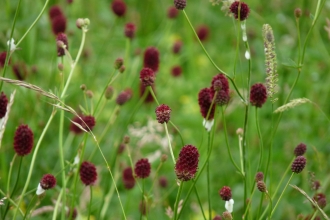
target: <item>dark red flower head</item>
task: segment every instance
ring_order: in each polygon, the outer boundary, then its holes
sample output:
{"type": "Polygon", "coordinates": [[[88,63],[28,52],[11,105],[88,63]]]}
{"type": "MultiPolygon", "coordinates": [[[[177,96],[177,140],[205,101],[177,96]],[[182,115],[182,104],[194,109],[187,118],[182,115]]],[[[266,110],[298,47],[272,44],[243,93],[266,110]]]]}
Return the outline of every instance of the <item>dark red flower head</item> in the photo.
{"type": "Polygon", "coordinates": [[[147,178],[150,174],[151,166],[148,160],[148,159],[143,158],[139,160],[138,160],[135,165],[135,170],[134,168],[135,173],[138,178],[147,178]]]}
{"type": "Polygon", "coordinates": [[[267,98],[267,91],[266,87],[262,84],[260,83],[256,83],[251,87],[250,94],[250,102],[252,106],[255,106],[260,108],[266,102],[267,98]]]}
{"type": "Polygon", "coordinates": [[[232,197],[231,188],[227,186],[223,186],[219,192],[219,194],[222,199],[222,200],[227,201],[229,201],[232,197]]]}
{"type": "Polygon", "coordinates": [[[265,181],[257,181],[257,187],[260,192],[266,192],[267,190],[266,186],[264,182],[265,181]]]}
{"type": "Polygon", "coordinates": [[[0,100],[0,119],[4,117],[6,115],[8,102],[7,96],[2,92],[1,91],[0,100]]]}
{"type": "Polygon", "coordinates": [[[304,155],[307,149],[307,148],[306,144],[302,143],[299,144],[299,146],[298,144],[294,150],[295,157],[296,156],[300,156],[304,155]]]}
{"type": "Polygon", "coordinates": [[[155,74],[154,71],[150,68],[147,67],[143,68],[140,72],[140,79],[141,81],[144,86],[149,86],[153,85],[156,77],[155,78],[155,74]]]}
{"type": "Polygon", "coordinates": [[[29,125],[20,125],[16,130],[14,138],[14,149],[19,156],[23,156],[29,154],[31,151],[33,147],[34,140],[34,136],[32,130],[27,126],[29,125]]]}
{"type": "Polygon", "coordinates": [[[155,111],[156,115],[157,121],[162,124],[165,122],[166,124],[170,120],[170,116],[171,110],[169,106],[164,104],[162,104],[158,106],[155,111]]]}
{"type": "Polygon", "coordinates": [[[217,92],[215,100],[215,104],[216,104],[220,106],[222,106],[228,104],[230,100],[230,94],[227,92],[223,90],[219,90],[221,91],[217,92]]]}
{"type": "Polygon", "coordinates": [[[235,19],[238,19],[239,16],[241,21],[246,20],[249,14],[250,10],[247,4],[243,2],[237,1],[236,1],[232,3],[230,7],[230,11],[234,14],[235,19]],[[240,10],[239,8],[240,6],[240,10]]]}
{"type": "Polygon", "coordinates": [[[186,6],[186,0],[174,0],[174,4],[175,8],[179,10],[183,10],[186,6]]]}
{"type": "Polygon", "coordinates": [[[54,35],[58,35],[60,33],[64,33],[66,29],[66,23],[67,23],[66,19],[64,15],[60,15],[55,17],[51,20],[52,28],[52,30],[54,34],[54,35]]]}
{"type": "Polygon", "coordinates": [[[303,156],[297,156],[292,164],[291,169],[292,172],[296,173],[300,173],[304,168],[306,164],[306,158],[303,156]]]}
{"type": "Polygon", "coordinates": [[[215,93],[215,91],[219,91],[222,90],[229,94],[229,83],[227,78],[224,74],[220,73],[218,74],[212,78],[211,87],[212,94],[213,93],[215,93]]]}
{"type": "Polygon", "coordinates": [[[133,91],[130,89],[128,88],[126,89],[120,93],[119,93],[117,97],[116,102],[119,105],[123,105],[132,98],[133,94],[133,91]]]}
{"type": "Polygon", "coordinates": [[[155,72],[157,72],[159,67],[159,52],[157,48],[153,47],[149,47],[145,50],[144,55],[144,67],[146,67],[150,68],[155,72]]]}
{"type": "Polygon", "coordinates": [[[179,66],[174,66],[171,70],[171,74],[175,77],[176,77],[180,76],[182,72],[182,68],[179,66]]]}
{"type": "MultiPolygon", "coordinates": [[[[207,88],[201,89],[198,95],[198,102],[200,107],[200,111],[203,117],[206,119],[209,110],[211,106],[212,102],[212,94],[211,89],[207,88]]],[[[208,120],[212,120],[214,117],[215,105],[213,105],[208,118],[207,119],[208,120]]]]}
{"type": "Polygon", "coordinates": [[[85,161],[81,164],[80,171],[80,178],[83,183],[87,186],[88,185],[94,184],[97,179],[97,173],[95,165],[89,162],[85,161]]]}
{"type": "Polygon", "coordinates": [[[56,183],[56,178],[51,174],[47,174],[43,176],[40,182],[40,187],[41,185],[42,189],[47,190],[52,188],[55,187],[56,183]]]}
{"type": "Polygon", "coordinates": [[[55,5],[54,4],[51,8],[50,6],[49,13],[49,17],[51,20],[58,16],[62,16],[64,15],[61,8],[59,6],[55,5]]]}
{"type": "Polygon", "coordinates": [[[6,56],[7,52],[6,54],[6,51],[2,52],[0,54],[0,67],[3,68],[5,64],[6,56]]]}
{"type": "Polygon", "coordinates": [[[175,172],[178,179],[182,181],[188,181],[194,178],[198,168],[199,157],[199,153],[197,148],[195,146],[191,145],[185,145],[181,150],[175,166],[175,172]]]}
{"type": "Polygon", "coordinates": [[[68,219],[72,220],[76,219],[76,218],[78,214],[77,210],[75,207],[74,209],[70,208],[67,213],[67,215],[68,219]]]}
{"type": "Polygon", "coordinates": [[[159,176],[159,180],[158,183],[159,181],[159,186],[163,188],[166,188],[168,184],[168,181],[166,177],[165,176],[161,176],[160,178],[159,176]]]}
{"type": "MultiPolygon", "coordinates": [[[[88,116],[80,115],[80,118],[76,116],[72,119],[72,121],[78,124],[84,129],[87,131],[92,130],[96,124],[95,119],[94,117],[90,115],[88,116]]],[[[73,123],[70,124],[70,129],[73,133],[78,134],[84,133],[83,132],[83,130],[82,130],[77,126],[73,123]]]]}
{"type": "Polygon", "coordinates": [[[255,177],[255,181],[258,182],[259,181],[263,181],[264,177],[264,176],[263,172],[258,172],[255,177]]]}
{"type": "Polygon", "coordinates": [[[209,29],[206,25],[202,25],[198,27],[197,26],[196,32],[201,42],[206,41],[209,35],[209,29]]]}
{"type": "Polygon", "coordinates": [[[128,23],[125,25],[125,29],[124,32],[126,37],[132,39],[134,38],[136,30],[136,27],[134,23],[128,23]]]}
{"type": "Polygon", "coordinates": [[[312,180],[311,187],[313,190],[318,190],[319,189],[321,185],[319,181],[318,180],[314,180],[313,182],[312,180]]]}
{"type": "Polygon", "coordinates": [[[180,41],[176,41],[173,46],[172,49],[172,50],[174,54],[178,54],[181,50],[182,46],[183,43],[180,41]]]}
{"type": "Polygon", "coordinates": [[[176,18],[179,12],[174,6],[172,6],[168,8],[167,14],[168,18],[172,19],[176,18]]]}
{"type": "Polygon", "coordinates": [[[212,220],[222,220],[222,217],[220,215],[216,215],[212,220]]]}
{"type": "Polygon", "coordinates": [[[66,34],[62,33],[59,33],[57,36],[56,40],[57,44],[57,53],[58,57],[64,56],[65,55],[65,51],[63,47],[64,45],[67,51],[69,49],[68,44],[68,42],[66,34]]]}
{"type": "Polygon", "coordinates": [[[319,194],[315,194],[313,198],[317,203],[320,208],[323,209],[326,205],[327,203],[325,194],[321,193],[317,193],[319,194]]]}
{"type": "Polygon", "coordinates": [[[120,0],[114,0],[111,5],[112,10],[114,13],[115,14],[119,17],[121,17],[125,15],[126,9],[126,5],[124,1],[120,0]]]}
{"type": "Polygon", "coordinates": [[[122,178],[124,186],[127,189],[132,189],[135,185],[135,178],[133,176],[133,171],[131,167],[128,167],[124,169],[122,174],[122,178]]]}

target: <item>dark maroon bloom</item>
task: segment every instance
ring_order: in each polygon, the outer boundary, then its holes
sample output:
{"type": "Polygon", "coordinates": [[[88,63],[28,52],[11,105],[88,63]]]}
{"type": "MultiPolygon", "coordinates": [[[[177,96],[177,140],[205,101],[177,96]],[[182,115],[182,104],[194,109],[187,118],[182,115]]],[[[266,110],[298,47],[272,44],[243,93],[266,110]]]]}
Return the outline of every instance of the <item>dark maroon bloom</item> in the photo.
{"type": "Polygon", "coordinates": [[[135,185],[135,178],[133,176],[133,171],[131,167],[128,167],[124,169],[122,174],[122,178],[124,186],[127,189],[132,189],[135,185]]]}
{"type": "Polygon", "coordinates": [[[217,92],[215,100],[215,103],[220,106],[222,106],[228,104],[230,99],[230,94],[227,92],[223,90],[219,90],[221,91],[217,92]]]}
{"type": "Polygon", "coordinates": [[[29,154],[31,151],[33,147],[34,140],[34,136],[32,130],[27,126],[29,125],[20,125],[16,130],[14,138],[14,148],[16,152],[19,156],[23,156],[29,154]]]}
{"type": "Polygon", "coordinates": [[[317,180],[316,180],[312,182],[312,189],[314,190],[318,190],[319,189],[321,185],[319,181],[317,180]]]}
{"type": "Polygon", "coordinates": [[[200,41],[204,42],[203,41],[207,40],[207,39],[209,35],[209,29],[206,25],[202,25],[198,27],[197,28],[196,32],[198,36],[198,37],[200,40],[200,41]]]}
{"type": "Polygon", "coordinates": [[[56,183],[56,178],[54,176],[50,174],[47,174],[43,176],[40,182],[40,187],[41,185],[42,189],[47,190],[52,188],[55,187],[56,183]]]}
{"type": "Polygon", "coordinates": [[[188,181],[194,178],[198,168],[199,157],[199,153],[197,148],[195,146],[191,145],[185,145],[181,150],[175,166],[175,172],[178,179],[182,181],[188,181]]]}
{"type": "Polygon", "coordinates": [[[317,193],[319,194],[314,195],[313,199],[317,202],[318,206],[322,209],[325,207],[327,203],[325,194],[321,193],[317,193]]]}
{"type": "Polygon", "coordinates": [[[156,115],[157,121],[162,124],[165,122],[166,123],[170,120],[170,116],[171,110],[169,106],[164,104],[162,104],[158,106],[155,111],[156,115]]]}
{"type": "Polygon", "coordinates": [[[186,6],[186,0],[174,0],[174,4],[175,8],[179,10],[183,10],[186,6]]]}
{"type": "Polygon", "coordinates": [[[173,46],[172,49],[172,50],[174,54],[178,54],[181,50],[182,46],[183,43],[180,41],[176,41],[173,46]]]}
{"type": "Polygon", "coordinates": [[[146,67],[150,68],[155,72],[157,72],[159,67],[159,52],[157,48],[153,47],[149,47],[145,50],[144,55],[144,67],[146,67]]]}
{"type": "Polygon", "coordinates": [[[25,80],[26,77],[28,73],[27,71],[27,67],[26,67],[25,63],[24,63],[21,62],[17,63],[12,66],[12,71],[13,69],[14,74],[18,80],[25,80]]]}
{"type": "Polygon", "coordinates": [[[83,183],[87,186],[93,184],[94,184],[97,179],[97,173],[95,165],[89,162],[85,161],[81,164],[80,171],[80,178],[83,183]]]}
{"type": "Polygon", "coordinates": [[[240,19],[241,21],[245,20],[248,17],[250,10],[247,4],[243,2],[237,1],[236,1],[232,3],[230,7],[230,11],[234,14],[235,19],[241,18],[240,19]]]}
{"type": "Polygon", "coordinates": [[[125,25],[125,29],[124,32],[126,37],[132,39],[134,38],[136,30],[136,27],[134,23],[128,23],[125,25]]]}
{"type": "Polygon", "coordinates": [[[58,57],[64,56],[65,55],[65,51],[63,47],[64,45],[67,51],[69,49],[68,44],[68,42],[66,34],[62,33],[59,33],[57,36],[56,40],[57,42],[57,53],[58,57]]]}
{"type": "Polygon", "coordinates": [[[112,10],[114,13],[115,14],[119,17],[121,17],[125,15],[126,9],[126,5],[124,1],[120,0],[114,0],[111,5],[112,10]]]}
{"type": "MultiPolygon", "coordinates": [[[[154,101],[154,99],[150,92],[148,91],[147,90],[148,94],[144,101],[146,103],[150,103],[154,101]]],[[[140,97],[142,97],[147,87],[145,86],[141,83],[140,84],[140,97]]],[[[150,87],[152,88],[154,93],[156,94],[155,88],[155,84],[154,84],[150,87]]]]}
{"type": "Polygon", "coordinates": [[[54,34],[54,35],[58,35],[60,33],[64,33],[66,29],[66,22],[67,22],[65,17],[62,15],[60,15],[55,17],[51,20],[52,26],[52,30],[54,34]]]}
{"type": "Polygon", "coordinates": [[[50,20],[51,20],[58,16],[62,16],[64,15],[61,8],[59,6],[55,5],[51,7],[50,6],[49,12],[49,16],[50,20]]]}
{"type": "Polygon", "coordinates": [[[155,78],[155,74],[154,71],[150,68],[144,67],[146,68],[143,68],[140,72],[140,79],[143,85],[145,86],[149,86],[153,85],[154,82],[156,77],[155,78]]]}
{"type": "Polygon", "coordinates": [[[67,215],[68,219],[72,220],[76,219],[76,218],[78,214],[77,210],[75,207],[74,209],[70,208],[67,213],[67,215]]]}
{"type": "Polygon", "coordinates": [[[216,215],[212,220],[222,220],[222,217],[220,215],[216,215]]]}
{"type": "Polygon", "coordinates": [[[223,186],[219,192],[219,194],[222,199],[222,200],[227,201],[229,201],[232,197],[231,188],[227,186],[223,186]]]}
{"type": "Polygon", "coordinates": [[[6,95],[2,92],[1,91],[0,100],[0,119],[2,118],[6,115],[7,109],[8,100],[6,95]]]}
{"type": "Polygon", "coordinates": [[[0,67],[4,67],[6,58],[6,54],[8,54],[6,52],[2,52],[1,54],[0,52],[0,67]]]}
{"type": "Polygon", "coordinates": [[[159,186],[163,188],[166,188],[168,184],[167,178],[165,176],[161,176],[159,179],[159,186]]]}
{"type": "Polygon", "coordinates": [[[291,168],[292,172],[296,173],[300,173],[304,168],[306,164],[306,158],[303,156],[297,156],[292,164],[291,168]]]}
{"type": "Polygon", "coordinates": [[[135,170],[134,168],[135,173],[138,178],[147,178],[150,174],[151,166],[148,160],[149,159],[145,159],[143,158],[139,160],[138,160],[135,165],[135,170]]]}
{"type": "Polygon", "coordinates": [[[167,14],[168,18],[172,19],[176,18],[179,12],[174,6],[172,6],[168,8],[167,14]]]}
{"type": "Polygon", "coordinates": [[[116,102],[119,105],[123,105],[132,98],[133,92],[131,89],[128,88],[126,89],[120,93],[117,97],[116,102]]]}
{"type": "MultiPolygon", "coordinates": [[[[90,115],[88,116],[80,115],[80,118],[76,116],[72,119],[72,121],[80,125],[84,130],[88,131],[93,129],[96,123],[94,117],[90,115]]],[[[83,133],[83,130],[79,127],[73,123],[71,122],[70,126],[70,130],[74,133],[76,134],[80,134],[83,133]]]]}
{"type": "Polygon", "coordinates": [[[266,192],[267,190],[266,186],[264,182],[265,181],[257,181],[257,187],[260,192],[266,192]]]}
{"type": "MultiPolygon", "coordinates": [[[[200,111],[203,117],[206,119],[208,113],[212,103],[212,96],[211,89],[207,88],[201,89],[198,95],[198,102],[200,107],[200,111]]],[[[208,120],[212,120],[214,117],[215,105],[212,105],[212,107],[210,111],[209,116],[207,119],[208,120]]]]}
{"type": "Polygon", "coordinates": [[[250,93],[250,102],[252,106],[255,106],[261,108],[264,103],[266,102],[267,98],[267,91],[266,87],[263,84],[259,83],[255,83],[251,88],[250,93]]]}
{"type": "Polygon", "coordinates": [[[263,172],[258,172],[255,177],[255,181],[258,182],[259,181],[263,181],[264,177],[264,176],[263,172]]]}
{"type": "Polygon", "coordinates": [[[299,146],[298,144],[294,150],[295,157],[296,156],[300,156],[304,155],[307,149],[307,147],[304,143],[300,143],[299,146]]]}
{"type": "Polygon", "coordinates": [[[215,93],[215,91],[219,91],[222,90],[229,94],[229,83],[227,78],[224,74],[220,73],[218,74],[212,78],[211,87],[212,94],[213,93],[215,93]]]}
{"type": "Polygon", "coordinates": [[[179,66],[174,66],[171,70],[171,74],[175,77],[176,77],[180,76],[182,72],[182,68],[179,66]]]}

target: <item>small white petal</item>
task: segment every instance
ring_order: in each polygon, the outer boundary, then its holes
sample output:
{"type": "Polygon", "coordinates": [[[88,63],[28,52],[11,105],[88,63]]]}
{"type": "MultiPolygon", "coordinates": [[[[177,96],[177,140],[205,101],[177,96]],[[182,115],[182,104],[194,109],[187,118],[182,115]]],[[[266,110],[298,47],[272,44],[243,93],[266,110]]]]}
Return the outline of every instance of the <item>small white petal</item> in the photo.
{"type": "Polygon", "coordinates": [[[247,40],[247,36],[245,32],[244,31],[242,38],[245,43],[247,40]]]}
{"type": "Polygon", "coordinates": [[[214,123],[214,119],[213,119],[209,121],[204,119],[203,121],[203,125],[208,132],[210,132],[212,127],[213,127],[214,123]]]}
{"type": "Polygon", "coordinates": [[[241,28],[243,31],[246,30],[246,25],[245,21],[241,23],[241,28]]]}
{"type": "Polygon", "coordinates": [[[245,57],[248,61],[250,59],[250,55],[249,51],[246,51],[245,53],[245,57]]]}
{"type": "Polygon", "coordinates": [[[36,195],[39,195],[45,192],[45,191],[41,186],[39,182],[38,187],[36,193],[36,195]]]}
{"type": "Polygon", "coordinates": [[[232,199],[228,200],[230,201],[226,201],[225,206],[226,210],[231,213],[233,212],[233,210],[234,200],[232,199]]]}
{"type": "Polygon", "coordinates": [[[80,159],[78,155],[74,158],[74,162],[73,165],[79,164],[80,159]]]}
{"type": "Polygon", "coordinates": [[[9,46],[10,44],[10,50],[12,51],[16,50],[16,46],[14,42],[14,40],[12,37],[11,40],[7,41],[7,45],[9,46]]]}

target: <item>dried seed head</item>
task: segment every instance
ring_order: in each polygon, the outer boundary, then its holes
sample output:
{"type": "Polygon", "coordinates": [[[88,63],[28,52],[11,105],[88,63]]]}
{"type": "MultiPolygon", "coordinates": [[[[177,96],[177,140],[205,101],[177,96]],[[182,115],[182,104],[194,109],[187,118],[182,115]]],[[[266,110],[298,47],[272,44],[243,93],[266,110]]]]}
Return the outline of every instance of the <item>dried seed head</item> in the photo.
{"type": "Polygon", "coordinates": [[[260,192],[266,192],[267,190],[265,183],[262,181],[257,181],[257,187],[260,192]]]}
{"type": "Polygon", "coordinates": [[[263,181],[264,177],[264,176],[263,172],[258,172],[255,177],[255,181],[258,182],[259,181],[263,181]]]}
{"type": "Polygon", "coordinates": [[[298,144],[294,150],[294,153],[296,157],[299,156],[300,156],[304,155],[307,149],[307,146],[303,143],[299,143],[301,144],[298,144]]]}
{"type": "Polygon", "coordinates": [[[191,145],[185,145],[181,150],[175,166],[175,172],[178,179],[182,181],[188,181],[194,178],[198,168],[199,157],[199,153],[197,148],[195,146],[191,145]]]}
{"type": "Polygon", "coordinates": [[[304,168],[306,164],[306,158],[303,156],[297,156],[292,164],[291,168],[292,172],[296,173],[300,173],[304,168]]]}
{"type": "Polygon", "coordinates": [[[125,25],[125,29],[124,32],[126,37],[132,40],[135,37],[136,27],[134,23],[128,23],[125,25]]]}
{"type": "Polygon", "coordinates": [[[128,88],[126,89],[119,94],[118,95],[116,101],[117,104],[121,106],[122,105],[123,105],[132,98],[133,92],[131,89],[128,88]]]}
{"type": "Polygon", "coordinates": [[[187,2],[186,4],[186,0],[174,0],[174,4],[175,8],[179,10],[183,10],[186,6],[187,2]]]}
{"type": "Polygon", "coordinates": [[[154,71],[150,68],[144,67],[146,68],[143,68],[140,72],[140,79],[143,85],[145,86],[149,86],[153,85],[156,77],[155,78],[155,74],[154,71]]]}
{"type": "Polygon", "coordinates": [[[16,130],[14,137],[14,149],[16,153],[20,156],[24,156],[30,153],[33,147],[34,137],[32,130],[27,126],[29,125],[20,125],[16,130]]]}
{"type": "Polygon", "coordinates": [[[149,47],[145,50],[144,57],[144,67],[147,67],[151,69],[155,72],[157,72],[159,67],[159,52],[157,48],[153,47],[149,47]]]}
{"type": "Polygon", "coordinates": [[[80,178],[83,183],[87,186],[93,184],[94,184],[97,179],[97,173],[95,165],[87,161],[85,161],[81,164],[80,171],[80,178]]]}
{"type": "MultiPolygon", "coordinates": [[[[96,124],[95,119],[94,117],[90,115],[88,116],[80,115],[80,118],[76,116],[72,119],[72,121],[78,124],[84,129],[87,131],[92,130],[96,124]]],[[[73,123],[71,123],[70,126],[70,131],[71,131],[76,134],[80,134],[84,132],[83,131],[80,127],[77,126],[73,123]]]]}
{"type": "MultiPolygon", "coordinates": [[[[200,111],[203,117],[206,119],[207,115],[212,103],[212,94],[211,89],[207,88],[201,89],[198,95],[198,102],[200,107],[200,111]]],[[[208,118],[207,119],[207,120],[211,120],[214,118],[215,106],[216,105],[213,105],[208,118]]]]}
{"type": "Polygon", "coordinates": [[[250,93],[250,102],[252,106],[255,106],[261,108],[264,103],[266,102],[267,98],[267,91],[266,87],[263,84],[259,83],[255,83],[251,88],[250,93]]]}
{"type": "Polygon", "coordinates": [[[58,57],[64,56],[65,54],[65,49],[67,50],[69,49],[68,44],[68,42],[66,34],[62,33],[59,33],[57,36],[56,40],[57,42],[57,53],[58,57]]]}
{"type": "Polygon", "coordinates": [[[134,168],[135,173],[138,178],[147,178],[150,174],[151,166],[148,160],[149,159],[143,158],[139,160],[138,160],[135,165],[135,170],[134,168]]]}
{"type": "Polygon", "coordinates": [[[168,8],[167,15],[168,18],[172,19],[176,18],[179,12],[174,6],[172,6],[168,8]]]}
{"type": "Polygon", "coordinates": [[[40,186],[45,190],[51,189],[51,188],[55,187],[56,183],[56,178],[54,176],[50,174],[47,174],[43,176],[40,182],[40,186]]]}
{"type": "Polygon", "coordinates": [[[0,119],[4,117],[6,115],[8,102],[7,96],[2,92],[1,91],[0,100],[0,119]]]}
{"type": "Polygon", "coordinates": [[[114,0],[111,5],[112,10],[114,14],[115,14],[119,17],[123,17],[125,15],[126,9],[126,5],[124,1],[120,0],[114,0]]]}
{"type": "Polygon", "coordinates": [[[222,214],[224,218],[224,220],[232,220],[233,218],[230,212],[226,211],[224,212],[222,213],[224,214],[222,214]]]}
{"type": "Polygon", "coordinates": [[[243,2],[237,1],[236,1],[232,3],[230,7],[230,11],[234,14],[235,19],[240,19],[241,21],[246,20],[249,14],[250,10],[247,4],[243,2]]]}
{"type": "Polygon", "coordinates": [[[170,115],[171,111],[170,107],[164,104],[162,104],[158,106],[155,111],[156,115],[157,121],[162,124],[165,122],[165,124],[166,122],[167,124],[170,119],[170,115]]]}
{"type": "Polygon", "coordinates": [[[227,186],[224,186],[220,189],[219,194],[222,199],[222,200],[227,201],[229,201],[232,197],[231,188],[227,186]]]}
{"type": "Polygon", "coordinates": [[[209,35],[209,28],[205,25],[200,25],[202,26],[197,27],[196,32],[198,37],[202,42],[207,40],[209,35]]]}
{"type": "Polygon", "coordinates": [[[133,171],[131,167],[128,167],[124,169],[122,175],[122,180],[125,188],[128,189],[132,189],[135,185],[135,178],[133,176],[133,171]]]}

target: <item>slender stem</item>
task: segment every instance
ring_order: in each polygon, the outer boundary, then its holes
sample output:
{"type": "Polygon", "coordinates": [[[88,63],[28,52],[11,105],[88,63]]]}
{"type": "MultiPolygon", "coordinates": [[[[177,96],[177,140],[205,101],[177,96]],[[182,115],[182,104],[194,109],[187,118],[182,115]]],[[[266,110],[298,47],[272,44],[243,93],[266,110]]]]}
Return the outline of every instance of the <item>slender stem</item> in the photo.
{"type": "MultiPolygon", "coordinates": [[[[61,190],[56,202],[55,207],[53,213],[53,215],[52,220],[56,220],[57,216],[58,209],[61,203],[62,195],[64,190],[61,190]]],[[[64,206],[63,203],[62,206],[64,206]]]]}
{"type": "Polygon", "coordinates": [[[20,214],[24,217],[24,213],[23,212],[17,204],[18,203],[14,203],[16,202],[10,198],[0,189],[0,193],[4,196],[5,196],[7,200],[11,203],[18,209],[19,209],[20,214]]]}
{"type": "Polygon", "coordinates": [[[184,143],[182,135],[180,131],[176,125],[170,120],[169,122],[175,129],[178,133],[180,137],[182,144],[183,147],[184,145],[184,143]]]}
{"type": "Polygon", "coordinates": [[[32,209],[31,211],[30,208],[31,207],[32,207],[35,197],[36,199],[36,195],[35,193],[28,205],[26,209],[26,210],[23,220],[24,220],[28,217],[30,212],[32,212],[33,208],[32,209]]]}
{"type": "MultiPolygon", "coordinates": [[[[61,170],[62,178],[62,190],[60,191],[63,191],[62,199],[61,218],[63,220],[65,219],[65,213],[66,195],[66,179],[65,164],[64,160],[63,143],[63,138],[64,120],[64,111],[61,111],[60,115],[59,130],[59,149],[60,161],[62,172],[61,170]]],[[[63,102],[64,104],[64,99],[63,102]]]]}
{"type": "MultiPolygon", "coordinates": [[[[28,175],[26,179],[25,185],[22,192],[19,200],[17,204],[18,206],[19,208],[23,199],[25,193],[30,182],[34,165],[36,161],[37,154],[41,145],[41,143],[45,134],[48,129],[50,124],[56,113],[56,109],[55,111],[54,109],[50,116],[47,123],[44,128],[38,141],[35,148],[30,165],[30,167],[28,175]]],[[[16,219],[17,213],[19,209],[17,208],[14,213],[13,219],[16,219]]]]}
{"type": "Polygon", "coordinates": [[[166,132],[167,137],[170,151],[171,155],[174,165],[176,164],[175,158],[173,152],[172,145],[171,147],[171,142],[168,131],[167,124],[168,123],[164,123],[164,127],[166,132]]]}
{"type": "Polygon", "coordinates": [[[154,92],[153,91],[152,87],[150,86],[148,86],[148,88],[152,96],[156,102],[158,106],[160,105],[156,97],[154,92]]]}
{"type": "Polygon", "coordinates": [[[145,211],[143,209],[145,208],[144,203],[144,187],[145,183],[144,182],[144,177],[142,180],[142,191],[141,195],[142,193],[141,203],[140,218],[140,220],[142,220],[143,211],[145,211]]]}
{"type": "Polygon", "coordinates": [[[12,173],[13,166],[16,158],[17,156],[17,154],[15,154],[10,164],[10,167],[8,175],[7,184],[7,192],[9,195],[10,191],[10,181],[12,173]]]}
{"type": "MultiPolygon", "coordinates": [[[[242,142],[243,154],[243,173],[246,174],[247,166],[247,155],[246,151],[247,147],[246,141],[247,125],[248,121],[249,105],[246,105],[245,108],[245,117],[244,121],[243,136],[242,142]]],[[[247,190],[248,192],[247,185],[247,175],[244,175],[244,200],[242,201],[246,201],[247,197],[247,190]]],[[[244,202],[244,209],[246,209],[246,202],[244,202]]]]}
{"type": "Polygon", "coordinates": [[[270,220],[273,215],[279,203],[279,202],[281,199],[285,191],[288,186],[288,185],[290,182],[294,174],[294,173],[293,171],[289,179],[282,192],[272,211],[270,215],[270,220]]]}
{"type": "MultiPolygon", "coordinates": [[[[203,218],[206,220],[206,218],[202,204],[199,196],[198,191],[196,187],[196,186],[195,184],[194,189],[199,205],[202,212],[203,218]]],[[[191,180],[194,181],[194,179],[191,180]]]]}
{"type": "MultiPolygon", "coordinates": [[[[178,207],[181,194],[183,187],[183,181],[180,181],[179,184],[180,184],[177,195],[174,208],[174,220],[179,219],[180,215],[177,217],[178,211],[178,207]]],[[[180,214],[182,211],[181,209],[180,214]]]]}
{"type": "MultiPolygon", "coordinates": [[[[209,219],[211,219],[212,215],[211,197],[210,186],[210,163],[208,160],[207,165],[207,193],[208,198],[209,214],[209,219]]],[[[208,132],[208,150],[209,152],[211,148],[210,143],[211,134],[212,133],[208,132]]]]}
{"type": "Polygon", "coordinates": [[[250,199],[250,200],[247,205],[247,207],[242,218],[243,219],[249,219],[247,218],[246,217],[246,216],[252,202],[252,199],[255,192],[256,187],[254,185],[253,190],[251,194],[250,199]]]}
{"type": "Polygon", "coordinates": [[[259,138],[260,148],[260,155],[258,164],[257,168],[257,172],[258,172],[261,166],[263,157],[263,141],[260,129],[260,127],[258,115],[258,107],[256,107],[255,110],[256,125],[259,138]]]}
{"type": "Polygon", "coordinates": [[[90,220],[91,210],[92,204],[93,194],[93,190],[91,184],[90,186],[90,201],[88,211],[88,220],[90,220]]]}
{"type": "Polygon", "coordinates": [[[163,164],[162,160],[161,162],[158,166],[156,170],[155,174],[153,178],[152,185],[149,190],[147,194],[149,195],[150,194],[157,179],[157,178],[159,171],[163,164]]]}
{"type": "Polygon", "coordinates": [[[272,199],[268,192],[267,191],[265,192],[270,201],[269,202],[270,206],[269,215],[269,220],[271,220],[272,206],[272,199]]]}

